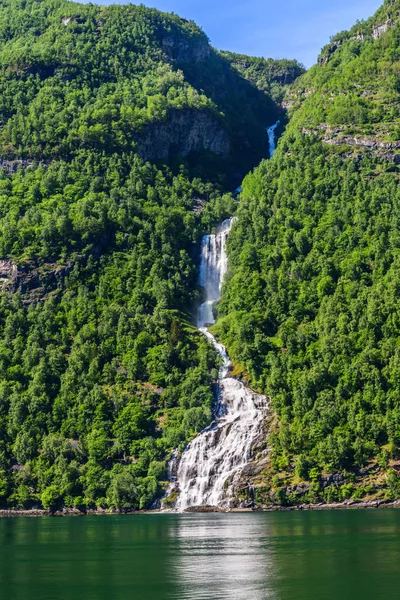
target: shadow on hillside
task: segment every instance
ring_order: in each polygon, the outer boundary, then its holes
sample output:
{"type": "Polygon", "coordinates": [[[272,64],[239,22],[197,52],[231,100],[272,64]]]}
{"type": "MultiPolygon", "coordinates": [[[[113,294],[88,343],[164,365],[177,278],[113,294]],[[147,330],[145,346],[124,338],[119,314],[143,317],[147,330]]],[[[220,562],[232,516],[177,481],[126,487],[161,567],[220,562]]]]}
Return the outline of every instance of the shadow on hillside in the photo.
{"type": "Polygon", "coordinates": [[[232,67],[228,60],[212,49],[208,57],[201,61],[192,63],[186,63],[182,62],[177,65],[184,73],[186,80],[200,92],[211,98],[218,108],[225,116],[225,125],[230,135],[232,151],[231,161],[233,179],[239,181],[264,158],[268,157],[268,140],[265,129],[279,119],[282,114],[282,107],[277,104],[265,93],[261,91],[232,67]]]}

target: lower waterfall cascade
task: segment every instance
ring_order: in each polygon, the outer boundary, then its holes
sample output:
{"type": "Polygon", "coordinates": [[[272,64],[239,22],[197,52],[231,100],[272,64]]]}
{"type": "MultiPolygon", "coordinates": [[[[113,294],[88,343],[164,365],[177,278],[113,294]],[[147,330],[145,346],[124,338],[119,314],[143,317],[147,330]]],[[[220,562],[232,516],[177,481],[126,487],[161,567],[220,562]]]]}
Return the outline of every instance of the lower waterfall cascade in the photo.
{"type": "MultiPolygon", "coordinates": [[[[182,512],[190,508],[207,506],[228,509],[237,503],[234,495],[235,485],[239,483],[243,470],[252,459],[252,448],[262,434],[266,415],[269,410],[269,401],[267,397],[254,392],[237,379],[230,377],[231,362],[225,347],[209,332],[208,327],[215,323],[214,308],[220,299],[224,278],[228,269],[228,264],[226,248],[227,239],[233,223],[233,219],[228,219],[218,226],[215,234],[205,235],[202,240],[199,284],[206,290],[206,300],[198,309],[197,326],[214,347],[222,360],[218,378],[218,394],[213,423],[199,434],[188,445],[179,459],[175,454],[170,465],[171,483],[178,494],[175,506],[175,511],[182,512]]],[[[275,149],[275,132],[279,122],[267,129],[271,156],[275,149]]]]}
{"type": "Polygon", "coordinates": [[[243,469],[251,459],[253,444],[261,434],[268,403],[267,398],[253,392],[240,381],[229,376],[231,362],[224,346],[217,341],[206,327],[215,323],[213,308],[220,298],[223,280],[227,270],[226,241],[232,225],[231,218],[218,227],[215,235],[208,235],[203,238],[200,272],[200,284],[206,289],[206,301],[198,308],[198,327],[214,346],[222,360],[218,380],[218,399],[215,411],[215,421],[189,444],[179,461],[176,478],[176,486],[180,492],[175,506],[177,511],[184,511],[190,507],[207,506],[230,508],[234,501],[233,489],[243,469]]]}

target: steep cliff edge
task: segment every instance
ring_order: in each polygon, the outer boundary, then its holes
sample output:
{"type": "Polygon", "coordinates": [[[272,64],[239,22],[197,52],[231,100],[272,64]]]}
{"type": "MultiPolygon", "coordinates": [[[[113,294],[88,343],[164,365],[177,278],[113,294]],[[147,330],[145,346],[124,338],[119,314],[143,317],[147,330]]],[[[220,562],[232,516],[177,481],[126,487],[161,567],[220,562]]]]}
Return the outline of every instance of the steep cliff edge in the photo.
{"type": "MultiPolygon", "coordinates": [[[[139,139],[139,153],[146,159],[166,161],[172,153],[185,156],[191,152],[210,151],[225,158],[225,175],[238,181],[268,153],[265,127],[276,121],[280,108],[267,90],[261,91],[251,84],[220,54],[211,47],[206,36],[194,23],[166,13],[134,5],[101,7],[58,0],[54,2],[6,0],[0,8],[0,39],[3,43],[0,54],[0,75],[7,92],[3,94],[0,106],[0,155],[5,160],[31,160],[70,159],[84,149],[102,152],[134,152],[139,139]],[[245,147],[247,151],[245,158],[240,154],[245,147]],[[32,13],[32,23],[25,16],[32,13]]],[[[264,73],[275,67],[275,60],[262,66],[264,73]]]]}
{"type": "Polygon", "coordinates": [[[146,161],[162,160],[168,162],[173,155],[179,155],[184,157],[193,152],[207,151],[228,159],[230,152],[230,138],[222,123],[211,113],[187,109],[188,110],[173,110],[168,113],[165,121],[149,125],[136,137],[138,154],[146,161]]]}
{"type": "Polygon", "coordinates": [[[279,60],[267,59],[260,57],[252,57],[222,50],[221,54],[229,63],[234,68],[256,87],[270,96],[278,103],[282,101],[285,93],[288,89],[300,76],[306,72],[305,67],[296,60],[289,60],[285,59],[279,60]]]}
{"type": "Polygon", "coordinates": [[[317,65],[294,84],[287,94],[284,104],[302,125],[302,133],[316,137],[331,145],[342,146],[342,152],[349,152],[359,160],[364,156],[373,156],[384,158],[390,162],[399,162],[398,57],[397,42],[400,14],[397,1],[386,1],[376,14],[366,21],[357,23],[351,30],[341,32],[322,50],[317,65]]]}

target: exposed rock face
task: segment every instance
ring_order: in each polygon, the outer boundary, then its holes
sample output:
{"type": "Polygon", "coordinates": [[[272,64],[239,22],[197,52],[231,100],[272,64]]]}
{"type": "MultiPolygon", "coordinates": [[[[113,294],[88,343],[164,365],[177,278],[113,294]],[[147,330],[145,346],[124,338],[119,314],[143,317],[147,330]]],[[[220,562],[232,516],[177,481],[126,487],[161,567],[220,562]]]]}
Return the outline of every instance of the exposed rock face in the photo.
{"type": "Polygon", "coordinates": [[[374,39],[378,39],[379,38],[385,33],[386,33],[393,24],[389,19],[386,23],[381,24],[374,27],[372,34],[374,39]]]}
{"type": "Polygon", "coordinates": [[[373,156],[391,163],[400,164],[400,154],[396,152],[400,149],[400,142],[385,142],[371,138],[344,136],[343,137],[331,138],[323,138],[323,141],[328,144],[340,146],[345,145],[354,147],[362,148],[370,152],[362,153],[359,156],[359,161],[364,156],[373,156]]]}
{"type": "Polygon", "coordinates": [[[39,163],[32,160],[26,159],[20,159],[8,160],[0,158],[0,168],[7,172],[9,174],[13,174],[17,172],[20,168],[24,169],[32,166],[35,164],[38,166],[48,166],[44,161],[39,162],[39,163]]]}
{"type": "Polygon", "coordinates": [[[14,283],[14,291],[17,291],[24,295],[28,294],[31,301],[39,299],[49,292],[60,287],[68,273],[72,270],[73,266],[72,261],[66,265],[62,266],[55,264],[47,264],[35,269],[30,269],[29,265],[19,271],[14,283]]]}
{"type": "Polygon", "coordinates": [[[359,135],[346,135],[346,126],[331,127],[326,124],[321,124],[315,129],[302,128],[302,132],[306,135],[314,135],[319,136],[321,131],[325,132],[321,139],[324,143],[335,146],[348,146],[363,149],[370,152],[358,154],[358,159],[365,155],[374,156],[395,164],[400,164],[400,141],[387,141],[374,137],[370,137],[359,135]]]}
{"type": "Polygon", "coordinates": [[[12,283],[16,279],[18,274],[18,270],[16,264],[11,260],[0,260],[0,285],[5,284],[12,283]]]}
{"type": "Polygon", "coordinates": [[[270,465],[270,458],[271,448],[268,444],[269,437],[271,432],[271,427],[275,417],[271,410],[265,420],[263,425],[263,429],[259,436],[253,443],[252,448],[253,458],[240,473],[240,477],[233,483],[234,500],[231,504],[231,509],[245,509],[257,506],[255,495],[256,488],[265,486],[264,477],[270,465]]]}
{"type": "Polygon", "coordinates": [[[345,145],[364,147],[370,149],[376,149],[393,150],[400,149],[400,142],[386,142],[369,137],[355,136],[343,136],[341,137],[332,137],[334,138],[325,137],[324,140],[327,143],[333,145],[338,145],[347,144],[345,145]]]}
{"type": "Polygon", "coordinates": [[[204,198],[194,198],[193,201],[193,210],[194,214],[199,215],[201,214],[207,204],[207,200],[204,198]]]}
{"type": "MultiPolygon", "coordinates": [[[[386,22],[379,24],[374,26],[371,33],[368,35],[372,35],[372,38],[376,40],[383,36],[390,28],[392,28],[395,22],[389,18],[386,22]]],[[[322,65],[326,64],[329,60],[334,52],[341,46],[344,40],[340,39],[332,41],[330,45],[327,49],[325,54],[318,59],[318,63],[322,65]]],[[[362,41],[369,36],[362,33],[360,33],[346,39],[346,41],[350,41],[355,40],[362,41]]]]}
{"type": "Polygon", "coordinates": [[[326,64],[329,60],[332,54],[341,46],[342,42],[341,40],[335,40],[337,41],[333,41],[327,50],[327,53],[319,58],[318,61],[319,64],[322,65],[326,64]]]}
{"type": "Polygon", "coordinates": [[[45,298],[47,294],[61,287],[65,278],[74,266],[72,262],[62,266],[54,263],[44,265],[38,268],[36,268],[29,263],[23,266],[18,267],[13,260],[8,259],[0,260],[0,288],[6,289],[12,293],[21,293],[24,297],[24,303],[28,304],[45,298]]]}
{"type": "Polygon", "coordinates": [[[184,38],[171,35],[166,37],[162,41],[162,48],[169,58],[180,63],[202,63],[210,56],[211,48],[206,37],[202,38],[198,37],[194,38],[196,39],[184,38]]]}
{"type": "Polygon", "coordinates": [[[185,156],[194,151],[207,150],[223,157],[229,156],[230,148],[229,136],[218,121],[210,112],[190,109],[182,111],[171,111],[166,121],[154,123],[146,128],[137,138],[139,155],[145,160],[167,160],[173,154],[179,154],[185,156]]]}

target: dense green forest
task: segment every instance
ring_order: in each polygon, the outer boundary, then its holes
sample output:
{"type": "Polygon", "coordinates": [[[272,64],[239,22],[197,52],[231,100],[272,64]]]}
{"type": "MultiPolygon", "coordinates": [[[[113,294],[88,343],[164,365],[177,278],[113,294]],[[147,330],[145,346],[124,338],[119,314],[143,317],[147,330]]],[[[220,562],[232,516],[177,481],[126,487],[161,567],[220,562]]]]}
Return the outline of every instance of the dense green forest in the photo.
{"type": "Polygon", "coordinates": [[[236,210],[237,203],[227,191],[267,152],[266,126],[273,123],[282,108],[268,93],[249,82],[209,45],[206,35],[193,23],[137,5],[101,7],[56,0],[1,0],[0,13],[0,507],[146,508],[161,494],[170,455],[210,422],[217,363],[215,351],[194,328],[192,315],[201,293],[197,285],[197,255],[201,235],[236,210]],[[150,163],[145,156],[154,136],[166,146],[150,163]],[[247,148],[245,161],[239,160],[242,147],[247,148]],[[207,142],[217,130],[219,142],[207,142]]]}
{"type": "Polygon", "coordinates": [[[319,63],[293,85],[285,100],[293,117],[271,161],[265,161],[245,179],[241,205],[229,245],[231,273],[225,288],[216,332],[227,344],[229,352],[254,385],[270,395],[277,418],[271,425],[271,461],[258,489],[259,501],[287,503],[369,497],[393,498],[400,496],[399,458],[400,436],[400,192],[399,181],[400,1],[387,1],[374,17],[335,37],[321,53],[319,63]]]}
{"type": "MultiPolygon", "coordinates": [[[[3,158],[26,157],[47,160],[57,157],[70,158],[83,149],[102,151],[106,153],[137,151],[142,157],[147,158],[144,146],[150,132],[179,113],[188,116],[185,128],[190,127],[190,118],[207,115],[214,131],[221,129],[229,138],[227,164],[218,164],[216,178],[229,174],[240,178],[266,154],[266,142],[262,124],[272,124],[281,108],[268,94],[252,85],[233,68],[225,58],[211,47],[205,34],[193,23],[155,10],[133,5],[102,7],[76,4],[62,0],[4,0],[0,6],[0,116],[2,123],[0,134],[0,153],[3,158]]],[[[168,159],[181,152],[182,140],[176,139],[165,149],[168,159]]],[[[265,71],[276,67],[273,61],[263,66],[265,71]]],[[[206,156],[194,163],[207,166],[206,156]]],[[[195,147],[197,151],[210,149],[195,147]]]]}
{"type": "Polygon", "coordinates": [[[308,73],[296,60],[275,61],[216,51],[198,26],[177,16],[134,5],[101,7],[58,0],[2,0],[0,7],[0,508],[150,508],[166,487],[168,459],[211,421],[218,362],[215,352],[193,325],[193,315],[203,293],[196,283],[200,237],[229,215],[238,214],[229,241],[230,271],[224,289],[215,332],[227,346],[238,373],[271,398],[274,416],[270,423],[268,464],[251,484],[257,504],[331,501],[369,497],[387,499],[400,498],[400,207],[399,182],[400,146],[400,0],[386,0],[375,16],[332,38],[308,73]],[[271,161],[268,156],[267,127],[280,118],[288,124],[271,161]],[[240,205],[230,193],[246,174],[240,205]]]}
{"type": "Polygon", "coordinates": [[[283,59],[279,60],[267,59],[260,57],[251,57],[222,50],[221,54],[233,67],[255,86],[266,93],[277,102],[282,102],[289,87],[299,77],[305,72],[305,68],[298,61],[283,59]]]}

